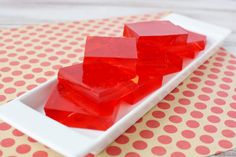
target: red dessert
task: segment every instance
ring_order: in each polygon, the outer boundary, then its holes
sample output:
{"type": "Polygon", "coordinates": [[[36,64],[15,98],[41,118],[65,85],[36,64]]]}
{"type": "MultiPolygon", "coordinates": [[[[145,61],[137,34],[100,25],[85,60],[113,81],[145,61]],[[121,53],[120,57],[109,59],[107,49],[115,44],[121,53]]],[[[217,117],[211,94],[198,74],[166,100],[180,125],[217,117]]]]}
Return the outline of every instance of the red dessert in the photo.
{"type": "Polygon", "coordinates": [[[124,26],[124,37],[87,37],[85,48],[85,54],[83,63],[70,66],[60,69],[58,75],[58,84],[53,90],[45,106],[46,115],[70,127],[88,128],[90,129],[105,130],[111,126],[116,120],[120,104],[123,102],[134,104],[161,86],[163,77],[168,74],[179,72],[182,68],[184,57],[193,58],[195,54],[205,48],[206,40],[205,36],[186,30],[167,21],[150,21],[128,24],[124,26]]]}
{"type": "MultiPolygon", "coordinates": [[[[75,94],[80,95],[85,99],[90,100],[91,103],[85,104],[84,105],[85,108],[88,108],[88,110],[93,110],[97,112],[104,112],[106,106],[102,106],[102,104],[108,104],[115,101],[119,101],[123,97],[130,93],[133,89],[135,85],[133,79],[137,76],[132,72],[125,70],[121,69],[106,63],[100,62],[102,63],[86,64],[88,63],[78,64],[74,65],[60,69],[58,75],[59,84],[63,87],[67,87],[68,90],[72,89],[75,94]]],[[[82,104],[77,104],[80,105],[82,104]]]]}
{"type": "Polygon", "coordinates": [[[92,36],[88,36],[86,41],[84,58],[84,62],[88,63],[103,62],[111,64],[114,66],[117,66],[121,68],[126,68],[135,70],[137,56],[136,39],[134,38],[114,37],[104,37],[92,36]]]}
{"type": "Polygon", "coordinates": [[[87,128],[101,130],[105,130],[111,126],[114,122],[115,121],[119,105],[115,107],[113,111],[106,115],[102,115],[95,112],[90,112],[84,108],[81,104],[81,106],[78,105],[66,98],[65,98],[61,92],[65,92],[65,90],[64,89],[60,89],[60,86],[56,86],[52,91],[47,102],[44,107],[46,115],[52,118],[65,125],[70,127],[87,128]]]}
{"type": "Polygon", "coordinates": [[[159,58],[161,60],[166,55],[166,51],[165,50],[171,46],[186,43],[187,38],[189,33],[168,21],[149,21],[147,22],[141,22],[137,23],[125,24],[124,29],[123,35],[126,37],[134,37],[137,39],[137,43],[138,55],[139,59],[159,58]]]}
{"type": "Polygon", "coordinates": [[[205,48],[206,42],[206,36],[186,30],[182,28],[184,30],[188,32],[188,37],[186,43],[185,43],[181,45],[174,46],[167,50],[169,52],[172,54],[178,55],[182,57],[193,58],[194,58],[196,54],[205,48]]]}

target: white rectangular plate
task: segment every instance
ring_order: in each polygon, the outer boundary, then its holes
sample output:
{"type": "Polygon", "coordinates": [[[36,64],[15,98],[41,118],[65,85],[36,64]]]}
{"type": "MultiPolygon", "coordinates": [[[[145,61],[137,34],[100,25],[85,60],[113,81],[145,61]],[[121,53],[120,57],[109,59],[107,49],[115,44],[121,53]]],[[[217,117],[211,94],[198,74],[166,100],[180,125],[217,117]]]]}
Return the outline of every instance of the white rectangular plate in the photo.
{"type": "Polygon", "coordinates": [[[67,127],[51,119],[44,114],[43,109],[44,104],[53,86],[56,86],[56,78],[49,81],[30,91],[5,105],[0,106],[0,118],[30,136],[53,149],[66,156],[84,156],[90,152],[97,153],[103,149],[133,124],[157,103],[180,83],[200,65],[211,56],[230,32],[230,30],[209,24],[177,14],[171,14],[163,19],[168,20],[189,30],[206,35],[207,37],[207,44],[206,49],[199,54],[195,59],[186,61],[183,70],[177,73],[170,75],[165,79],[162,87],[152,93],[136,104],[131,106],[132,108],[125,107],[121,108],[119,117],[114,125],[105,131],[98,131],[86,129],[76,129],[67,127]]]}

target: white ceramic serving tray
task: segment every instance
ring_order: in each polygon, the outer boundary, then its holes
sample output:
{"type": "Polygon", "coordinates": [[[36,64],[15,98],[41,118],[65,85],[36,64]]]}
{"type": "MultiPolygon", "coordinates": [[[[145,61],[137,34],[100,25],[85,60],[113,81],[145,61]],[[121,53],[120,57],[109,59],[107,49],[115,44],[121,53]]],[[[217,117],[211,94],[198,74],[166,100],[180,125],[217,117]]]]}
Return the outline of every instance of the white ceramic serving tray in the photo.
{"type": "Polygon", "coordinates": [[[53,149],[66,156],[77,157],[83,156],[91,152],[95,154],[102,150],[132,125],[156,104],[161,100],[199,66],[211,56],[230,32],[230,30],[193,19],[177,14],[171,14],[163,19],[168,20],[189,30],[206,35],[207,37],[207,45],[204,51],[199,54],[195,59],[186,61],[183,70],[177,73],[168,76],[165,79],[162,87],[152,93],[130,108],[129,106],[124,104],[120,109],[119,116],[116,123],[106,131],[100,131],[85,129],[80,129],[70,128],[63,125],[46,116],[45,115],[43,109],[44,104],[53,86],[55,86],[57,82],[56,78],[49,81],[32,90],[12,101],[4,105],[0,106],[0,118],[35,139],[53,149]]]}

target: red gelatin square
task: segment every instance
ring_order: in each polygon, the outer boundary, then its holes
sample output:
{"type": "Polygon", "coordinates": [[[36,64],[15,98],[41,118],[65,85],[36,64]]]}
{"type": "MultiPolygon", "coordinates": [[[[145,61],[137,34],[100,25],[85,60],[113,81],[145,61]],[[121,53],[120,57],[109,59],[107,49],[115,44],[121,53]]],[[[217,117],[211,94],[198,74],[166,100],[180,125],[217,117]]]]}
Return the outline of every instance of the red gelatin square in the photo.
{"type": "Polygon", "coordinates": [[[108,102],[111,101],[118,100],[128,94],[132,91],[134,85],[135,85],[132,79],[136,77],[134,72],[130,72],[121,68],[116,67],[106,63],[100,62],[101,63],[87,64],[88,63],[78,64],[74,65],[63,68],[60,69],[58,75],[59,84],[61,84],[65,87],[71,88],[80,94],[90,99],[96,103],[108,102]]]}
{"type": "Polygon", "coordinates": [[[180,57],[175,55],[169,54],[162,58],[156,58],[143,60],[139,60],[137,63],[137,71],[141,71],[146,73],[145,74],[149,76],[149,75],[152,76],[166,75],[177,72],[182,70],[183,63],[183,59],[180,57]]]}
{"type": "Polygon", "coordinates": [[[135,69],[136,62],[137,56],[136,39],[134,38],[114,37],[104,37],[92,36],[88,36],[86,41],[84,58],[84,62],[90,63],[99,62],[103,62],[111,64],[114,66],[117,66],[122,68],[135,69]]]}
{"type": "MultiPolygon", "coordinates": [[[[124,100],[126,102],[132,105],[139,101],[152,92],[160,87],[161,87],[162,83],[163,76],[160,73],[159,75],[155,74],[155,76],[147,76],[149,75],[145,72],[143,72],[143,74],[140,73],[137,78],[136,81],[136,86],[133,92],[125,97],[124,100]]],[[[142,72],[141,70],[140,72],[142,72]]]]}
{"type": "Polygon", "coordinates": [[[197,53],[205,49],[206,41],[206,37],[207,36],[203,35],[193,32],[189,31],[182,28],[184,30],[188,32],[188,35],[187,42],[181,45],[174,46],[169,48],[167,51],[171,53],[182,57],[193,58],[194,58],[197,53]]]}
{"type": "Polygon", "coordinates": [[[180,28],[168,21],[147,21],[149,22],[144,22],[125,24],[124,29],[123,35],[126,37],[135,37],[137,40],[138,57],[144,59],[151,58],[155,58],[155,57],[159,58],[162,56],[164,57],[166,54],[165,50],[169,47],[175,45],[186,43],[188,32],[180,28]]]}
{"type": "Polygon", "coordinates": [[[65,98],[60,92],[60,87],[56,85],[52,91],[44,108],[46,115],[55,120],[67,126],[71,127],[84,128],[101,130],[105,130],[107,129],[114,124],[116,117],[118,109],[118,105],[111,114],[103,115],[97,114],[86,111],[82,106],[79,106],[75,104],[71,101],[65,98]]]}

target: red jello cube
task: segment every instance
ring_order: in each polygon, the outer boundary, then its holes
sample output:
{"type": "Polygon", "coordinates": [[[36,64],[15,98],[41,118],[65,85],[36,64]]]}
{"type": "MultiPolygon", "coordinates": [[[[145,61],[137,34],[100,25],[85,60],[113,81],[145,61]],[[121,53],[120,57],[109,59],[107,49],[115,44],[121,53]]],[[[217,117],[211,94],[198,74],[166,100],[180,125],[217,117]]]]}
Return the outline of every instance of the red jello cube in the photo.
{"type": "Polygon", "coordinates": [[[88,36],[86,41],[84,58],[84,62],[89,63],[99,62],[103,62],[111,64],[114,66],[117,66],[121,68],[135,69],[136,62],[137,56],[136,39],[134,38],[114,37],[106,37],[92,36],[88,36]]]}
{"type": "Polygon", "coordinates": [[[137,78],[136,81],[136,88],[135,86],[134,91],[125,97],[124,96],[124,101],[125,101],[132,105],[139,101],[152,92],[160,87],[161,87],[162,83],[163,76],[160,74],[155,74],[155,76],[151,76],[147,74],[145,73],[147,72],[143,72],[143,74],[140,73],[137,78]]]}
{"type": "Polygon", "coordinates": [[[137,71],[141,71],[147,75],[156,76],[162,75],[166,75],[177,72],[181,70],[182,70],[183,60],[181,57],[175,55],[169,54],[162,58],[156,58],[143,60],[139,60],[137,63],[137,71]]]}
{"type": "Polygon", "coordinates": [[[147,22],[142,22],[126,24],[125,23],[123,35],[126,37],[134,37],[137,39],[137,43],[138,55],[139,59],[155,58],[155,57],[159,58],[166,55],[166,51],[163,50],[165,50],[171,46],[186,43],[187,38],[189,33],[168,21],[149,21],[147,22]]]}
{"type": "Polygon", "coordinates": [[[72,102],[76,105],[84,109],[83,110],[93,114],[94,115],[99,115],[104,116],[111,115],[117,107],[118,105],[119,107],[120,100],[118,100],[116,99],[105,102],[96,102],[94,101],[90,98],[85,96],[79,92],[68,86],[64,84],[58,83],[58,88],[62,96],[72,102]]]}
{"type": "Polygon", "coordinates": [[[92,113],[86,110],[81,106],[79,106],[64,97],[60,92],[59,86],[56,86],[52,91],[46,104],[44,108],[46,115],[55,120],[65,125],[70,127],[83,128],[94,129],[101,130],[105,130],[109,128],[110,126],[114,124],[116,117],[118,109],[118,105],[114,110],[114,111],[109,114],[105,115],[101,115],[93,112],[92,113]]]}
{"type": "Polygon", "coordinates": [[[206,42],[206,36],[193,32],[187,30],[182,28],[184,30],[188,32],[188,35],[187,42],[181,45],[174,46],[169,48],[167,51],[171,53],[182,57],[193,58],[194,58],[196,54],[205,48],[206,42]]]}
{"type": "Polygon", "coordinates": [[[65,87],[68,87],[74,90],[80,94],[90,99],[96,103],[92,106],[87,106],[93,108],[98,103],[108,102],[120,99],[131,92],[135,84],[132,79],[137,75],[133,72],[130,72],[117,67],[101,62],[100,63],[88,64],[87,63],[79,64],[74,65],[60,69],[58,75],[59,84],[61,84],[65,87]]]}

